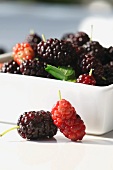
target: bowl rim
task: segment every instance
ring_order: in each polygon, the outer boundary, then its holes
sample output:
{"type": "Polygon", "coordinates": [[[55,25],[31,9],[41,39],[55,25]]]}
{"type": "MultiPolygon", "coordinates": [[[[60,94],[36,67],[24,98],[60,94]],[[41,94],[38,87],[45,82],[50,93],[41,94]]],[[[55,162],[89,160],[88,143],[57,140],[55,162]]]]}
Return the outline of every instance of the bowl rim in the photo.
{"type": "Polygon", "coordinates": [[[39,80],[43,81],[47,81],[48,83],[48,81],[54,83],[58,83],[59,85],[59,83],[63,84],[61,83],[70,84],[70,86],[73,86],[74,85],[83,87],[95,89],[102,90],[108,90],[113,89],[113,84],[112,84],[105,86],[100,86],[90,85],[82,83],[78,83],[74,82],[66,81],[55,79],[46,78],[42,77],[31,76],[27,75],[16,74],[10,73],[1,73],[0,71],[0,78],[6,76],[4,77],[8,77],[11,81],[12,76],[14,78],[15,76],[15,78],[31,80],[38,80],[39,82],[39,80]]]}

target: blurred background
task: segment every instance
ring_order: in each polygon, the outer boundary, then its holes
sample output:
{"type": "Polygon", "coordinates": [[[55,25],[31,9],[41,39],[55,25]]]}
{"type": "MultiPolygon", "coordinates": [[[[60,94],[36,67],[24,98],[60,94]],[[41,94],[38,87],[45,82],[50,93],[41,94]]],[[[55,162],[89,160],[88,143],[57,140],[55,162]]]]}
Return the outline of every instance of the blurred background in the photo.
{"type": "Polygon", "coordinates": [[[9,1],[1,0],[0,3],[0,47],[5,48],[6,52],[10,52],[15,44],[19,42],[23,42],[26,36],[29,34],[30,30],[33,30],[40,35],[44,34],[48,38],[52,37],[55,38],[61,38],[64,33],[82,31],[86,32],[90,37],[91,31],[91,25],[93,25],[93,39],[98,41],[104,46],[108,46],[113,45],[113,0],[19,0],[15,0],[9,1]]]}

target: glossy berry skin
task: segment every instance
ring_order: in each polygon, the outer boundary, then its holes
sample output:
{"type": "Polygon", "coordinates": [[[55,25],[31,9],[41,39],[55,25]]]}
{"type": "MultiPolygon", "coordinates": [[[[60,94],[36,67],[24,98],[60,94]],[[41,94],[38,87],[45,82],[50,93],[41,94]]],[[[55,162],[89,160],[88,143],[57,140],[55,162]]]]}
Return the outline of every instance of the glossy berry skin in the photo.
{"type": "Polygon", "coordinates": [[[96,81],[96,86],[98,84],[98,80],[99,82],[102,78],[103,76],[104,78],[104,69],[102,64],[99,59],[98,59],[92,55],[88,53],[89,54],[82,55],[82,58],[79,64],[81,72],[81,74],[84,74],[89,73],[92,68],[93,70],[93,75],[96,81]]]}
{"type": "Polygon", "coordinates": [[[64,34],[62,38],[60,39],[72,42],[75,46],[81,46],[90,40],[89,36],[84,32],[80,31],[79,32],[73,33],[68,33],[64,34]]]}
{"type": "Polygon", "coordinates": [[[52,138],[55,134],[56,136],[57,130],[57,128],[53,122],[51,115],[52,114],[48,111],[41,110],[39,111],[33,111],[25,112],[21,115],[20,116],[18,120],[17,125],[20,127],[17,130],[20,136],[23,138],[31,140],[35,140],[47,138],[52,138]]]}
{"type": "Polygon", "coordinates": [[[74,116],[70,119],[66,121],[61,125],[60,130],[65,136],[66,137],[72,140],[73,141],[75,141],[82,140],[85,134],[86,134],[85,131],[86,128],[83,121],[79,115],[77,114],[76,113],[76,118],[75,120],[75,115],[72,115],[74,116]]]}
{"type": "Polygon", "coordinates": [[[106,59],[105,60],[104,50],[103,46],[97,41],[87,41],[89,42],[85,42],[87,43],[83,45],[84,49],[85,47],[86,53],[90,53],[97,58],[104,64],[104,63],[106,59]]]}
{"type": "Polygon", "coordinates": [[[63,99],[59,101],[58,101],[54,107],[53,107],[51,112],[53,121],[54,121],[54,123],[60,130],[64,135],[66,137],[74,141],[80,140],[84,137],[85,133],[85,128],[86,128],[84,124],[83,120],[81,120],[80,116],[77,114],[75,109],[71,104],[70,102],[64,99],[63,99]]]}
{"type": "Polygon", "coordinates": [[[26,75],[39,77],[52,78],[52,75],[50,74],[46,71],[45,70],[45,69],[47,65],[48,64],[44,62],[39,60],[36,58],[35,58],[31,60],[26,60],[21,63],[23,64],[20,64],[20,70],[23,75],[26,75]]]}
{"type": "Polygon", "coordinates": [[[52,109],[51,114],[52,112],[52,117],[54,121],[55,125],[56,124],[59,128],[61,124],[65,119],[70,119],[74,113],[75,117],[76,117],[76,112],[74,107],[72,107],[72,106],[69,101],[68,101],[64,99],[61,100],[60,99],[52,109]]]}
{"type": "Polygon", "coordinates": [[[96,85],[96,81],[94,77],[92,76],[94,75],[83,74],[81,75],[77,78],[77,83],[81,83],[91,85],[96,85]]]}
{"type": "Polygon", "coordinates": [[[72,44],[71,42],[67,42],[62,40],[50,38],[51,39],[47,39],[45,43],[45,41],[41,41],[38,45],[37,43],[37,54],[39,59],[42,60],[47,63],[55,66],[72,66],[72,67],[76,65],[76,61],[77,57],[75,49],[72,44]]]}
{"type": "Polygon", "coordinates": [[[16,64],[18,63],[13,60],[9,60],[11,61],[6,62],[1,65],[0,72],[5,73],[10,73],[17,74],[21,74],[19,66],[20,65],[16,64]]]}
{"type": "Polygon", "coordinates": [[[22,60],[26,60],[33,59],[35,55],[34,51],[29,43],[20,43],[16,44],[13,48],[13,55],[14,61],[18,63],[19,65],[24,61],[22,60]]]}

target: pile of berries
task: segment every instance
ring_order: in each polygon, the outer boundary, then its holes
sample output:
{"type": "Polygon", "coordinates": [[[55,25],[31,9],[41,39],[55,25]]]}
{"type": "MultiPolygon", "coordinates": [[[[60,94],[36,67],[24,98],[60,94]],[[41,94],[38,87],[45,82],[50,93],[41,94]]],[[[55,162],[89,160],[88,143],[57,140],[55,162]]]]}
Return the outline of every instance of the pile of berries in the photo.
{"type": "Polygon", "coordinates": [[[67,138],[73,141],[77,141],[82,140],[86,133],[85,134],[86,127],[83,120],[81,118],[76,112],[75,108],[72,106],[70,102],[65,99],[60,99],[53,107],[51,111],[46,111],[42,110],[36,111],[29,111],[25,112],[19,116],[17,123],[17,126],[11,128],[0,134],[0,138],[1,137],[8,132],[14,129],[17,129],[18,134],[23,138],[29,140],[43,140],[49,138],[51,138],[57,134],[58,128],[62,134],[67,138]]]}
{"type": "Polygon", "coordinates": [[[22,43],[19,43],[14,46],[12,50],[13,51],[12,60],[2,65],[0,72],[6,73],[6,72],[10,73],[26,75],[41,77],[47,78],[58,79],[50,73],[44,68],[46,68],[48,64],[57,67],[71,67],[75,72],[75,78],[77,83],[81,83],[99,86],[106,86],[112,84],[113,84],[113,47],[111,46],[108,48],[103,47],[98,41],[94,41],[90,39],[89,35],[84,32],[80,32],[72,33],[67,33],[62,36],[61,39],[54,38],[46,39],[48,40],[41,38],[40,34],[34,33],[30,33],[25,39],[22,43]],[[89,73],[92,68],[92,75],[89,76],[89,73]],[[90,79],[91,79],[95,82],[91,83],[90,79]],[[88,79],[85,82],[84,79],[88,79]]]}
{"type": "Polygon", "coordinates": [[[111,46],[108,48],[103,47],[98,41],[94,41],[89,38],[88,34],[87,34],[84,32],[78,32],[74,33],[67,33],[63,35],[61,39],[67,41],[71,42],[75,48],[77,56],[77,58],[76,73],[77,83],[82,83],[87,84],[100,86],[104,86],[108,85],[113,84],[113,61],[113,47],[111,46]],[[93,74],[89,76],[89,73],[91,69],[93,70],[92,73],[93,74]],[[93,80],[91,83],[91,79],[93,79],[93,80]]]}
{"type": "MultiPolygon", "coordinates": [[[[67,41],[65,36],[60,40],[56,38],[51,38],[47,40],[42,40],[39,35],[35,34],[30,35],[21,43],[16,44],[13,48],[12,60],[2,65],[1,70],[2,73],[9,73],[40,77],[56,79],[51,73],[47,72],[45,68],[49,65],[59,68],[60,66],[67,68],[69,72],[74,70],[76,77],[77,83],[84,83],[92,85],[96,85],[98,80],[99,80],[106,75],[107,77],[107,70],[109,70],[109,66],[105,67],[106,73],[104,76],[104,69],[102,63],[99,58],[98,54],[96,49],[96,56],[92,53],[87,53],[88,49],[84,46],[89,40],[88,34],[80,32],[75,35],[71,36],[70,35],[67,41]],[[69,39],[72,37],[72,40],[69,39]],[[82,77],[81,79],[80,74],[82,77]],[[92,72],[89,71],[92,70],[92,72]]],[[[51,138],[56,134],[58,129],[63,133],[65,137],[74,141],[82,140],[85,134],[86,127],[83,120],[81,118],[76,112],[75,108],[71,104],[70,102],[64,99],[60,99],[52,109],[51,112],[42,110],[38,111],[29,111],[22,114],[19,118],[17,124],[17,131],[21,137],[30,140],[36,140],[46,138],[51,138]]],[[[72,78],[72,75],[66,75],[68,78],[72,78]]],[[[112,51],[110,47],[109,53],[112,51]]],[[[61,71],[65,72],[64,68],[61,71]]],[[[94,48],[91,46],[92,50],[94,48]]]]}
{"type": "Polygon", "coordinates": [[[62,99],[58,101],[57,102],[53,108],[52,108],[51,112],[42,110],[38,111],[32,111],[24,112],[19,118],[17,124],[18,129],[17,130],[20,136],[23,138],[30,140],[36,140],[48,138],[52,138],[53,136],[57,134],[57,130],[59,129],[61,133],[63,133],[64,136],[73,141],[75,141],[82,140],[86,133],[85,132],[86,127],[83,121],[79,115],[77,114],[75,109],[71,104],[70,102],[64,99],[62,99]]]}

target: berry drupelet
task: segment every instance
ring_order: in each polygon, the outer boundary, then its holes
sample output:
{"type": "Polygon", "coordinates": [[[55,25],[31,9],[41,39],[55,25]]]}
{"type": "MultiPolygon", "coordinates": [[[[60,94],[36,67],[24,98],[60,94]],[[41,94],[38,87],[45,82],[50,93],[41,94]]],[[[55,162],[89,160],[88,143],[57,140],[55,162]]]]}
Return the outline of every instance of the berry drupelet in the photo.
{"type": "Polygon", "coordinates": [[[85,128],[86,128],[83,121],[79,115],[77,114],[75,109],[71,104],[70,102],[64,99],[62,99],[58,101],[54,107],[53,107],[51,112],[53,121],[54,121],[54,123],[60,130],[64,135],[66,137],[74,141],[80,140],[84,137],[85,133],[85,128]]]}
{"type": "Polygon", "coordinates": [[[52,114],[48,111],[41,110],[39,111],[35,111],[23,112],[25,113],[21,115],[18,120],[17,125],[18,126],[20,127],[17,130],[20,136],[23,138],[31,140],[35,140],[47,138],[52,138],[55,134],[56,136],[57,131],[57,127],[56,126],[53,122],[51,115],[52,114]]]}
{"type": "Polygon", "coordinates": [[[9,61],[4,63],[1,68],[0,72],[5,73],[10,73],[17,74],[21,74],[19,66],[20,65],[16,64],[18,63],[13,60],[11,60],[9,61]]]}
{"type": "Polygon", "coordinates": [[[20,70],[23,75],[35,76],[38,77],[53,78],[53,76],[46,71],[45,72],[45,68],[47,65],[45,62],[41,61],[40,61],[36,58],[32,59],[34,60],[26,60],[22,62],[20,66],[20,70]]]}
{"type": "Polygon", "coordinates": [[[74,65],[75,67],[76,61],[76,53],[75,49],[72,44],[71,42],[67,42],[62,40],[59,40],[55,38],[56,39],[54,39],[51,38],[46,41],[41,41],[37,46],[37,54],[39,57],[39,59],[44,61],[48,63],[49,64],[56,66],[70,66],[68,65],[72,66],[74,65]]]}

